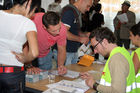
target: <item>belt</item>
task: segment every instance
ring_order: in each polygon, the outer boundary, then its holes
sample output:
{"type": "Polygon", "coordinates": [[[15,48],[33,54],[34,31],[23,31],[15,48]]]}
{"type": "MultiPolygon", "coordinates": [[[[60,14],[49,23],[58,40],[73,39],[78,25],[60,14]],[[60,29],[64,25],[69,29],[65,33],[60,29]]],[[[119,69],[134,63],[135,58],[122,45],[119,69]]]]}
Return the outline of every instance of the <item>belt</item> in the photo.
{"type": "Polygon", "coordinates": [[[8,73],[19,72],[24,71],[24,67],[12,66],[0,66],[0,73],[8,73]]]}

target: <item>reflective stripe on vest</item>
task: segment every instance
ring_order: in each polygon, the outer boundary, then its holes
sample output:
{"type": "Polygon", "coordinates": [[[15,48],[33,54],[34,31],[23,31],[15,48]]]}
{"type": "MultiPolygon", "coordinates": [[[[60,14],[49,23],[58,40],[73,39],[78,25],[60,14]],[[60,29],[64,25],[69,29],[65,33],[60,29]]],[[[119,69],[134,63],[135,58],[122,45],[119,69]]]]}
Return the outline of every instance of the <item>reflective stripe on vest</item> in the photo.
{"type": "Polygon", "coordinates": [[[126,92],[131,92],[133,90],[131,89],[136,89],[136,82],[132,83],[132,85],[126,87],[126,92]]]}
{"type": "Polygon", "coordinates": [[[137,83],[137,88],[140,88],[140,83],[137,83]]]}
{"type": "Polygon", "coordinates": [[[136,76],[137,79],[140,75],[140,74],[139,72],[136,76]]]}
{"type": "MultiPolygon", "coordinates": [[[[126,92],[128,92],[133,91],[131,90],[136,88],[136,83],[135,82],[131,85],[126,87],[126,92]]],[[[107,82],[103,79],[101,79],[100,82],[101,85],[110,86],[111,86],[111,83],[107,82]]],[[[140,83],[138,83],[139,88],[140,87],[140,83]]]]}
{"type": "Polygon", "coordinates": [[[103,79],[101,79],[100,82],[101,85],[110,86],[111,86],[111,83],[107,82],[103,79]]]}

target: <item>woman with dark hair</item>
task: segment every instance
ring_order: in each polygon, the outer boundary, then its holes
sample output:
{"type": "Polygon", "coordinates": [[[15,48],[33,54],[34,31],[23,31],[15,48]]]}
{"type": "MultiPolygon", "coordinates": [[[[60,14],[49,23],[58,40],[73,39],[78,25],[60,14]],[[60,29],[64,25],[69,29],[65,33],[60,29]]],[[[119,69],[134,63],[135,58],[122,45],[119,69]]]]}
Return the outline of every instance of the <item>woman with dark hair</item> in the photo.
{"type": "Polygon", "coordinates": [[[140,23],[139,23],[135,25],[130,29],[130,37],[129,37],[133,45],[137,46],[138,48],[134,51],[132,52],[131,56],[134,64],[136,77],[137,91],[137,93],[140,93],[140,84],[139,86],[140,82],[140,23]]]}
{"type": "Polygon", "coordinates": [[[36,33],[36,29],[35,25],[30,19],[32,15],[33,15],[35,10],[39,5],[39,0],[12,0],[12,3],[7,5],[6,6],[6,2],[9,0],[4,0],[3,9],[7,9],[5,10],[0,10],[0,18],[1,22],[0,23],[0,93],[23,93],[24,88],[25,84],[25,79],[24,64],[30,62],[35,58],[38,56],[38,47],[36,33]]]}

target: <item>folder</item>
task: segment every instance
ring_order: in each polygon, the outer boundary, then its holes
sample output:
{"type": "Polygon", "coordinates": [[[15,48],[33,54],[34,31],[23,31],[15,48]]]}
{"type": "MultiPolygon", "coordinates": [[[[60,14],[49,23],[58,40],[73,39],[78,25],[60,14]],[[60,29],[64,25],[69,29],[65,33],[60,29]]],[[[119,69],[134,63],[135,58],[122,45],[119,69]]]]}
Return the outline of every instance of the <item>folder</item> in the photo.
{"type": "Polygon", "coordinates": [[[80,65],[87,66],[87,67],[91,65],[93,63],[94,59],[95,58],[89,55],[85,54],[85,55],[81,57],[78,63],[80,65]]]}

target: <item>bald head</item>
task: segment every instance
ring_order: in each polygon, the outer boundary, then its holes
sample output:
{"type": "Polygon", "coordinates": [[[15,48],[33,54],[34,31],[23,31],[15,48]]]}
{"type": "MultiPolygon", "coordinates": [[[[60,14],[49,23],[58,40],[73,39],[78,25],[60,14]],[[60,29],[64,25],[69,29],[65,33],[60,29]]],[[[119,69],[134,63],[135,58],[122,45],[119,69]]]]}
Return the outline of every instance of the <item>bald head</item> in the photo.
{"type": "Polygon", "coordinates": [[[77,0],[74,4],[78,9],[80,12],[84,14],[87,10],[88,12],[91,6],[92,6],[93,0],[77,0]]]}

